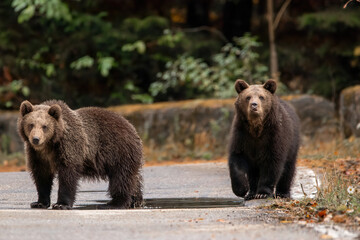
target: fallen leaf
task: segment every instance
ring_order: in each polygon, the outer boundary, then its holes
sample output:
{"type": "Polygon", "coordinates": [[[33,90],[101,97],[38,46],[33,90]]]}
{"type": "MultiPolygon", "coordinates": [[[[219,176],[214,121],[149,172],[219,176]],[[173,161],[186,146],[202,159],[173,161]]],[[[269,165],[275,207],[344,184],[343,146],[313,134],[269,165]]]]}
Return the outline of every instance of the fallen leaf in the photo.
{"type": "Polygon", "coordinates": [[[346,213],[353,213],[354,211],[354,209],[348,209],[347,208],[346,213]]]}
{"type": "Polygon", "coordinates": [[[218,219],[217,222],[227,222],[223,219],[218,219]]]}
{"type": "Polygon", "coordinates": [[[345,215],[337,215],[333,217],[332,220],[336,223],[345,223],[347,219],[347,216],[345,215]]]}
{"type": "Polygon", "coordinates": [[[323,234],[323,236],[322,234],[320,238],[323,239],[332,239],[333,237],[329,235],[325,234],[323,234]]]}
{"type": "Polygon", "coordinates": [[[313,201],[310,201],[306,206],[316,207],[317,206],[317,202],[313,201]]]}
{"type": "Polygon", "coordinates": [[[289,223],[293,223],[293,221],[285,220],[279,222],[281,223],[288,224],[289,223]]]}
{"type": "Polygon", "coordinates": [[[316,214],[321,218],[322,218],[326,217],[328,210],[326,209],[320,211],[316,214]]]}

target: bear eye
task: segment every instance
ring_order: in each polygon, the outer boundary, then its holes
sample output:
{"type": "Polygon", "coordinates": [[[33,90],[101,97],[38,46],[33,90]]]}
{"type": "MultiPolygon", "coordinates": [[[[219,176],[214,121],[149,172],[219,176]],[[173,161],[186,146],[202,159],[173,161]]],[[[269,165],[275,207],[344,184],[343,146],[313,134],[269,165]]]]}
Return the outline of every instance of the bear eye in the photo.
{"type": "Polygon", "coordinates": [[[32,130],[34,126],[34,124],[30,124],[28,127],[29,130],[32,130]]]}
{"type": "Polygon", "coordinates": [[[251,97],[249,96],[245,98],[247,99],[245,100],[250,101],[251,97]]]}
{"type": "Polygon", "coordinates": [[[266,99],[262,96],[258,97],[261,99],[259,100],[263,100],[266,99]]]}
{"type": "Polygon", "coordinates": [[[43,131],[46,131],[47,130],[47,126],[43,125],[42,127],[43,131]]]}

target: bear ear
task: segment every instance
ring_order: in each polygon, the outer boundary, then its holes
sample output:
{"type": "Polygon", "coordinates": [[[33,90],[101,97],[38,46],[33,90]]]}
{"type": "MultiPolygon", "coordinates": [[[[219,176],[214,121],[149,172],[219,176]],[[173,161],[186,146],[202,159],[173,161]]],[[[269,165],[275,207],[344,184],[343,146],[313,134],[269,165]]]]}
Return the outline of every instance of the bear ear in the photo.
{"type": "Polygon", "coordinates": [[[237,80],[236,80],[235,84],[235,88],[238,94],[245,89],[249,87],[249,85],[243,80],[239,79],[237,80]]]}
{"type": "Polygon", "coordinates": [[[61,107],[57,104],[53,104],[55,105],[52,105],[48,111],[48,114],[53,117],[57,120],[60,118],[62,112],[61,107]]]}
{"type": "Polygon", "coordinates": [[[274,94],[277,88],[277,84],[275,80],[274,80],[271,79],[267,81],[263,86],[265,89],[269,91],[273,94],[274,94]]]}
{"type": "Polygon", "coordinates": [[[29,113],[33,111],[33,105],[28,101],[26,100],[22,102],[20,108],[20,112],[22,116],[24,116],[29,113]]]}

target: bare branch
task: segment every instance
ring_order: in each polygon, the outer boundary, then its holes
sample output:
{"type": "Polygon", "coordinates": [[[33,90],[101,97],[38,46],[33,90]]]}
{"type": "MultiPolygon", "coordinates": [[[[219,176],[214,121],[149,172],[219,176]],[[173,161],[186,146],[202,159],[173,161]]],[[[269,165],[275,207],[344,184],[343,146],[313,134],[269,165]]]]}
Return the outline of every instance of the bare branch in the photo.
{"type": "Polygon", "coordinates": [[[303,185],[300,183],[301,188],[303,193],[306,198],[307,196],[307,195],[304,190],[303,185]]]}
{"type": "Polygon", "coordinates": [[[286,0],[281,7],[275,18],[274,23],[274,32],[278,26],[279,23],[284,13],[291,1],[292,0],[286,0]]]}
{"type": "MultiPolygon", "coordinates": [[[[349,3],[353,1],[354,0],[351,0],[347,1],[343,7],[344,8],[346,8],[349,3]]],[[[355,0],[358,2],[360,2],[360,0],[355,0]]]]}

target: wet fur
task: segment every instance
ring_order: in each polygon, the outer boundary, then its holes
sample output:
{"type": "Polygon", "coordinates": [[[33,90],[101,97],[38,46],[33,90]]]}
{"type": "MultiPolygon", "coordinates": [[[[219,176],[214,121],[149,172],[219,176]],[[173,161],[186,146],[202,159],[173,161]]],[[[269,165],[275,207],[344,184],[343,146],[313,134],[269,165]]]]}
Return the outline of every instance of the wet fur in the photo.
{"type": "Polygon", "coordinates": [[[276,83],[270,80],[263,85],[250,85],[239,79],[236,83],[235,88],[239,94],[235,103],[235,114],[232,125],[228,161],[233,192],[238,196],[243,197],[248,200],[256,198],[264,198],[277,196],[283,198],[290,198],[290,190],[294,177],[296,165],[296,161],[299,145],[299,120],[293,108],[285,102],[281,100],[274,94],[276,89],[276,83]],[[259,102],[262,108],[261,112],[262,116],[254,121],[249,116],[249,104],[246,100],[246,95],[251,95],[263,96],[265,100],[259,102]],[[258,120],[262,118],[260,126],[258,120]]]}
{"type": "Polygon", "coordinates": [[[34,208],[46,208],[50,206],[50,196],[54,177],[58,175],[59,186],[57,203],[53,205],[53,209],[71,209],[74,203],[80,178],[109,180],[108,192],[112,199],[108,204],[109,207],[122,208],[127,208],[141,205],[143,200],[142,195],[142,177],[140,172],[143,164],[142,149],[142,143],[134,127],[123,117],[115,113],[100,108],[90,107],[72,110],[62,101],[51,100],[38,105],[33,105],[25,100],[20,107],[20,115],[18,122],[18,131],[24,142],[28,166],[38,191],[38,201],[30,205],[34,208]],[[44,111],[48,114],[42,114],[48,125],[48,129],[52,134],[45,134],[45,146],[39,147],[33,144],[28,125],[30,122],[39,121],[44,119],[34,119],[35,114],[39,111],[44,111]]]}

